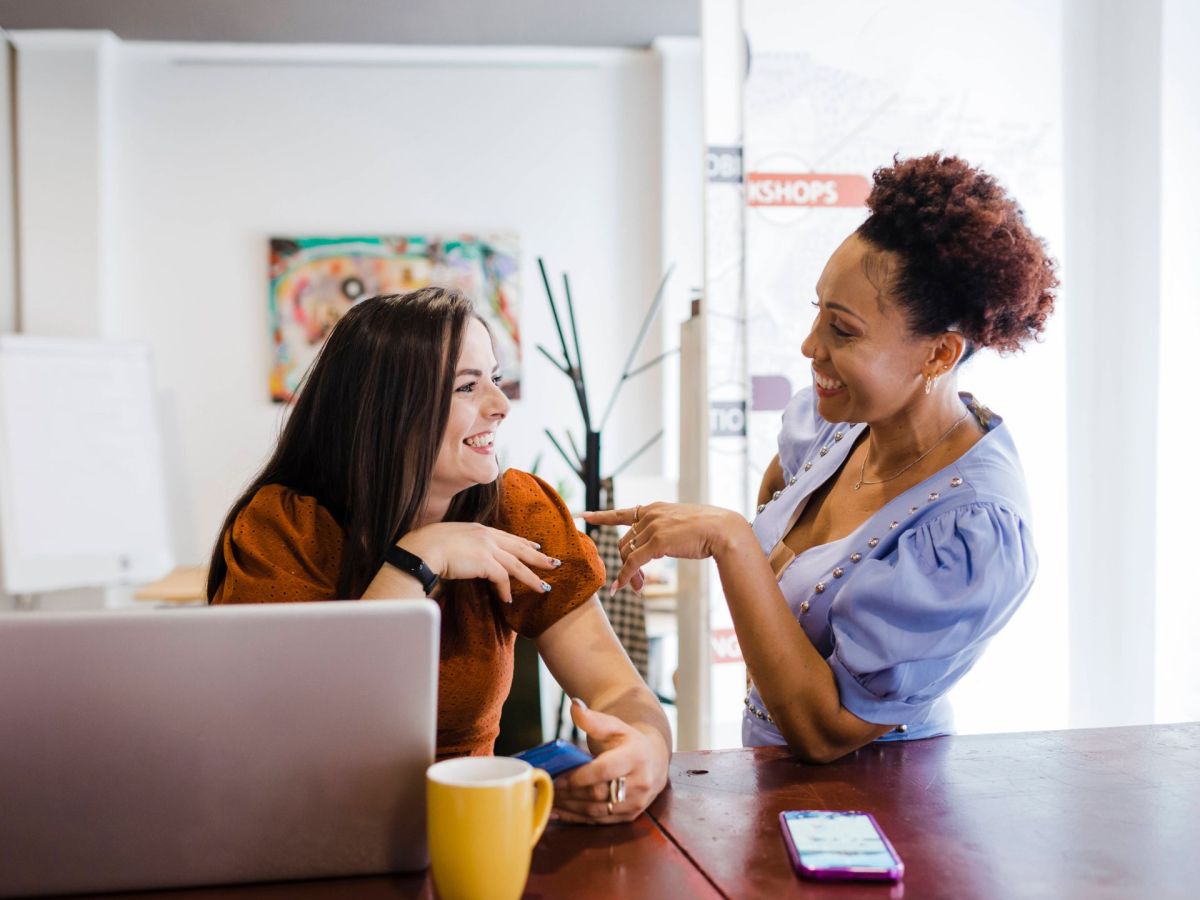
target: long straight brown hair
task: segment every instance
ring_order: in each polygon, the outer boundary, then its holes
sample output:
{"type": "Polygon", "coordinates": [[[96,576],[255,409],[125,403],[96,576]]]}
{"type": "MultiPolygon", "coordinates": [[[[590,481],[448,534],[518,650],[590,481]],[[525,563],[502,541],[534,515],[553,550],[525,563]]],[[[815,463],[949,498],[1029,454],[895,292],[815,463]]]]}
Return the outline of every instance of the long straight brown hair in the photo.
{"type": "MultiPolygon", "coordinates": [[[[304,379],[274,452],[227,514],[212,553],[206,592],[210,603],[227,575],[223,541],[238,515],[262,487],[276,483],[316,499],[342,527],[344,542],[337,588],[339,598],[358,600],[383,565],[386,550],[416,526],[427,499],[435,462],[449,416],[455,371],[466,325],[477,316],[469,299],[456,290],[431,286],[406,294],[373,297],[355,304],[335,326],[304,379]]],[[[499,505],[499,480],[464,490],[454,497],[445,520],[494,523],[499,505]]],[[[458,603],[484,601],[482,582],[444,582],[440,592],[445,632],[456,636],[458,603]]],[[[497,598],[489,591],[496,629],[502,628],[497,598]]]]}

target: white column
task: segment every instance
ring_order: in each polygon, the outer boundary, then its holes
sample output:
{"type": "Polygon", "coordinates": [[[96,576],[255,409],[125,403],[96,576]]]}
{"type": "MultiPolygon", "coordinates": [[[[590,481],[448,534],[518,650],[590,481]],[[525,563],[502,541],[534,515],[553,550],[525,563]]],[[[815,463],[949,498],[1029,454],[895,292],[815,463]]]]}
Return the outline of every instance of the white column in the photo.
{"type": "MultiPolygon", "coordinates": [[[[711,744],[711,689],[710,612],[708,598],[716,577],[707,561],[679,560],[677,598],[678,644],[676,748],[680,750],[707,749],[711,744]]],[[[679,501],[686,503],[702,503],[707,493],[709,455],[707,446],[708,414],[706,383],[706,361],[703,316],[698,315],[680,326],[681,364],[689,388],[680,397],[680,434],[679,501]]]]}
{"type": "Polygon", "coordinates": [[[15,231],[14,161],[12,151],[13,142],[12,127],[13,105],[11,70],[13,51],[6,33],[0,28],[0,333],[13,333],[17,327],[17,281],[15,231]]]}
{"type": "Polygon", "coordinates": [[[16,51],[16,102],[18,233],[21,280],[20,319],[22,332],[45,335],[99,336],[104,334],[104,302],[109,276],[106,248],[109,234],[110,188],[107,130],[112,124],[110,77],[118,41],[108,32],[28,31],[10,33],[16,51]]]}
{"type": "MultiPolygon", "coordinates": [[[[688,484],[681,470],[680,498],[746,512],[748,504],[746,441],[747,380],[746,373],[743,280],[744,204],[741,179],[742,97],[746,61],[740,0],[703,0],[701,17],[706,165],[704,199],[704,289],[700,320],[703,373],[689,389],[702,392],[704,407],[698,438],[706,456],[699,484],[688,484]]],[[[714,565],[680,562],[681,586],[688,569],[698,569],[687,577],[698,587],[696,596],[680,598],[680,665],[679,748],[740,746],[741,704],[745,688],[745,670],[733,639],[732,623],[714,565]],[[718,662],[715,646],[725,648],[718,662]]]]}
{"type": "MultiPolygon", "coordinates": [[[[690,318],[690,302],[694,290],[703,288],[703,224],[704,148],[701,46],[698,37],[665,37],[656,39],[653,46],[661,61],[661,174],[662,196],[661,241],[663,268],[675,265],[663,300],[661,353],[679,348],[680,326],[690,318]]],[[[664,440],[662,445],[663,475],[670,480],[679,478],[679,460],[680,368],[677,359],[667,359],[662,367],[664,440]]]]}
{"type": "Polygon", "coordinates": [[[1070,723],[1078,727],[1150,722],[1154,713],[1155,591],[1155,512],[1159,303],[1161,2],[1067,0],[1064,32],[1066,235],[1068,268],[1064,273],[1064,312],[1067,318],[1068,370],[1070,723]]]}
{"type": "Polygon", "coordinates": [[[1200,188],[1193,171],[1200,154],[1200,63],[1194,48],[1200,40],[1200,6],[1192,0],[1163,0],[1162,214],[1161,327],[1159,366],[1158,515],[1156,585],[1156,664],[1155,705],[1157,721],[1192,721],[1200,719],[1200,654],[1195,653],[1196,635],[1200,633],[1200,589],[1195,568],[1194,515],[1200,504],[1200,483],[1195,476],[1196,447],[1200,440],[1200,425],[1193,411],[1197,378],[1196,336],[1200,333],[1200,222],[1195,212],[1200,204],[1200,188]]]}

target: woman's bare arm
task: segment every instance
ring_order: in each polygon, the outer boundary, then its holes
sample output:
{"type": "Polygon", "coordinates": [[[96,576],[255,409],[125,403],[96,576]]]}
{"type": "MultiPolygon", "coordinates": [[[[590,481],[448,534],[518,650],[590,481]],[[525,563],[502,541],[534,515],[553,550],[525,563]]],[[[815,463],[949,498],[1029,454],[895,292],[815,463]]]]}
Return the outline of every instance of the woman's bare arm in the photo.
{"type": "MultiPolygon", "coordinates": [[[[865,722],[842,706],[834,674],[793,615],[754,533],[743,517],[729,510],[707,506],[656,503],[641,507],[635,549],[623,542],[625,563],[614,584],[623,585],[649,560],[665,556],[694,559],[714,557],[743,655],[773,720],[794,753],[808,762],[828,762],[847,754],[891,730],[892,726],[865,722]]],[[[586,520],[604,525],[633,525],[634,509],[586,513],[586,520]]]]}
{"type": "Polygon", "coordinates": [[[536,639],[537,646],[553,676],[569,695],[585,702],[572,710],[576,723],[588,733],[595,760],[560,779],[556,804],[567,818],[591,821],[623,821],[636,817],[666,785],[672,740],[670,728],[661,706],[633,666],[614,633],[598,600],[594,597],[562,618],[536,639]],[[609,780],[621,777],[626,778],[626,801],[609,814],[605,805],[609,780]]]}

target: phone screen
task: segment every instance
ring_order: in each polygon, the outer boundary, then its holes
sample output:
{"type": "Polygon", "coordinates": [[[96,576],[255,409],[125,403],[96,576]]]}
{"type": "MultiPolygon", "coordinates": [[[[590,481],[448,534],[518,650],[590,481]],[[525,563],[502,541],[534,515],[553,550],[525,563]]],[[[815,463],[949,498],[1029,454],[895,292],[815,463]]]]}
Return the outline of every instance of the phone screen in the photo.
{"type": "Polygon", "coordinates": [[[899,866],[898,862],[880,836],[872,820],[866,814],[822,811],[796,811],[787,813],[785,818],[789,834],[803,867],[811,870],[850,869],[861,871],[891,872],[899,866]]]}

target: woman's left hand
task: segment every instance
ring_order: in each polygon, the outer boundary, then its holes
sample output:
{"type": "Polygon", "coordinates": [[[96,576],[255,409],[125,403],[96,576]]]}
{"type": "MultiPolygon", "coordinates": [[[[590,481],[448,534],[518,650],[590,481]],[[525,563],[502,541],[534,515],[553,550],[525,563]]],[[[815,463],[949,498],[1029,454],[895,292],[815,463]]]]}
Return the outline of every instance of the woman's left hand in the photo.
{"type": "Polygon", "coordinates": [[[610,824],[634,820],[650,804],[666,785],[668,776],[669,752],[660,736],[647,734],[612,715],[590,709],[579,700],[574,700],[571,709],[574,723],[589,736],[589,745],[601,749],[592,761],[555,779],[554,811],[560,821],[586,824],[610,824]],[[610,782],[620,784],[622,779],[625,785],[623,798],[610,786],[610,782]]]}
{"type": "Polygon", "coordinates": [[[639,591],[643,582],[641,567],[652,560],[663,557],[698,559],[719,556],[732,540],[750,531],[748,523],[741,515],[726,509],[710,506],[657,502],[633,508],[582,513],[586,522],[601,525],[627,525],[631,527],[620,539],[620,552],[624,564],[610,588],[612,594],[629,582],[639,591]]]}

